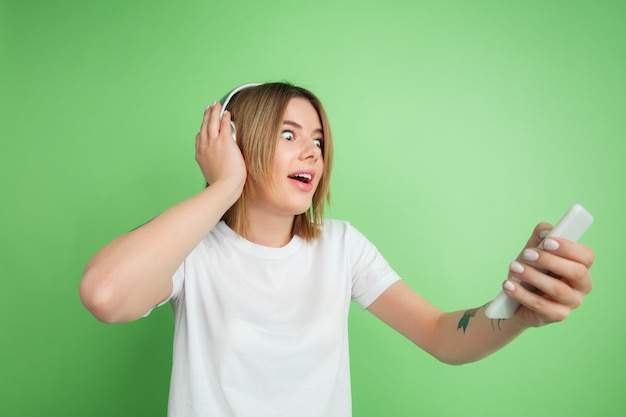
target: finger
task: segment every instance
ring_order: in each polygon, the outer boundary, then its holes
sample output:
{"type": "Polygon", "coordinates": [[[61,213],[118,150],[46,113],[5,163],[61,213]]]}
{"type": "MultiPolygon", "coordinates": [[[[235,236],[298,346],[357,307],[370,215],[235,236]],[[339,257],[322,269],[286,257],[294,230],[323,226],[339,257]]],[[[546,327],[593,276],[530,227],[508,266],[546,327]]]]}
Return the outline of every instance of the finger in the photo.
{"type": "Polygon", "coordinates": [[[207,129],[209,122],[209,118],[213,108],[215,104],[215,101],[213,104],[206,107],[203,116],[202,122],[199,131],[196,136],[195,146],[196,154],[200,151],[201,147],[208,137],[207,133],[207,129]]]}
{"type": "Polygon", "coordinates": [[[563,238],[555,237],[550,237],[543,243],[542,248],[544,252],[548,252],[567,259],[580,263],[589,268],[593,265],[595,258],[595,254],[593,250],[586,246],[563,238]]]}
{"type": "Polygon", "coordinates": [[[528,289],[521,283],[511,280],[506,280],[502,288],[508,296],[514,299],[527,308],[539,315],[546,318],[548,322],[563,321],[571,312],[573,307],[567,304],[560,302],[540,293],[538,293],[533,289],[528,289]]]}
{"type": "Polygon", "coordinates": [[[214,139],[218,137],[220,132],[220,120],[221,104],[217,101],[212,107],[211,111],[209,115],[207,132],[209,139],[214,139]]]}
{"type": "Polygon", "coordinates": [[[520,261],[544,272],[548,271],[551,275],[556,276],[567,282],[569,285],[585,294],[592,290],[592,283],[589,271],[589,267],[593,262],[593,251],[586,247],[566,240],[557,241],[556,239],[550,238],[545,241],[544,246],[544,250],[529,248],[525,249],[520,257],[520,261]]]}
{"type": "Polygon", "coordinates": [[[539,270],[529,265],[515,262],[511,264],[511,275],[522,281],[524,286],[530,285],[533,292],[544,296],[560,304],[567,306],[572,309],[578,307],[582,302],[584,291],[579,289],[568,281],[557,279],[551,275],[549,275],[543,270],[539,270]]]}
{"type": "Polygon", "coordinates": [[[209,121],[209,117],[216,103],[217,102],[212,102],[214,103],[206,107],[203,116],[202,122],[200,128],[200,132],[206,132],[209,121]]]}
{"type": "Polygon", "coordinates": [[[225,111],[224,111],[220,125],[220,133],[223,133],[226,138],[232,139],[231,113],[227,110],[225,111]]]}
{"type": "Polygon", "coordinates": [[[554,227],[548,223],[542,222],[537,225],[534,230],[525,247],[537,247],[544,240],[545,234],[554,227]]]}

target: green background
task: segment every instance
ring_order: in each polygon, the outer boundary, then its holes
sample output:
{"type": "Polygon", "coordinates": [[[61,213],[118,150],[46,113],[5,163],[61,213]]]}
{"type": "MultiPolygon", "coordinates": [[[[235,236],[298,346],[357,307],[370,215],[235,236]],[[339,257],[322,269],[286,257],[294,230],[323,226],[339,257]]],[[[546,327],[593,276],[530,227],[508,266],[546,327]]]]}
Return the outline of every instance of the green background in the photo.
{"type": "Polygon", "coordinates": [[[511,262],[538,221],[555,222],[575,202],[585,205],[597,220],[582,241],[596,249],[595,289],[565,322],[532,330],[500,352],[478,363],[457,367],[441,364],[356,307],[350,318],[354,416],[554,416],[573,415],[616,416],[626,413],[625,382],[624,246],[626,67],[626,3],[619,1],[448,2],[444,1],[145,1],[4,1],[0,5],[0,191],[1,321],[0,416],[165,416],[171,359],[172,316],[169,307],[158,309],[147,319],[119,326],[98,323],[80,304],[77,289],[84,265],[100,246],[202,188],[203,178],[194,161],[194,139],[205,106],[238,84],[253,81],[290,81],[314,90],[325,103],[334,129],[337,153],[329,216],[349,220],[373,241],[405,280],[436,305],[449,310],[476,307],[494,298],[511,262]]]}

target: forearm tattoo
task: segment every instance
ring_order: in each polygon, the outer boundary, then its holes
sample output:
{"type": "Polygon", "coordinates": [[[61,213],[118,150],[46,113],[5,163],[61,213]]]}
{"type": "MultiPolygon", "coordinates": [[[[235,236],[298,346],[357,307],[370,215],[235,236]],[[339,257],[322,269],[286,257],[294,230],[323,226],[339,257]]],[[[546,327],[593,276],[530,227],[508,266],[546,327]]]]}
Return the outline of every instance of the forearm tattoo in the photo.
{"type": "Polygon", "coordinates": [[[457,331],[462,328],[465,335],[466,331],[466,330],[469,324],[470,319],[474,317],[478,311],[479,309],[480,308],[475,308],[466,311],[461,318],[457,326],[457,331]]]}
{"type": "MultiPolygon", "coordinates": [[[[470,321],[476,314],[479,310],[485,306],[480,307],[472,309],[465,311],[458,323],[457,327],[457,331],[462,328],[463,334],[465,334],[470,321]]],[[[501,322],[505,319],[491,319],[491,326],[494,331],[495,330],[501,331],[501,322]]]]}
{"type": "Polygon", "coordinates": [[[500,324],[504,320],[506,319],[491,319],[491,326],[493,330],[496,330],[496,326],[498,331],[502,331],[500,324]]]}

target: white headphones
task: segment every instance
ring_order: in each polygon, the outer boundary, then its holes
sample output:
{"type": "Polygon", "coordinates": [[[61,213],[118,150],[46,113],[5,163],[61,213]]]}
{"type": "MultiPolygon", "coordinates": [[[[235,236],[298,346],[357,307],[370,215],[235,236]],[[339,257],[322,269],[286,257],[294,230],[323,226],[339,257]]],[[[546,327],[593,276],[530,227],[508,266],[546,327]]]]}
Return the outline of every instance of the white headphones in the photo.
{"type": "MultiPolygon", "coordinates": [[[[243,89],[256,86],[261,85],[260,83],[249,83],[240,86],[236,88],[231,91],[225,96],[220,100],[221,105],[220,120],[221,121],[224,113],[228,104],[234,95],[243,89]]],[[[236,129],[234,121],[231,120],[231,124],[232,136],[233,140],[236,141],[236,129]]]]}

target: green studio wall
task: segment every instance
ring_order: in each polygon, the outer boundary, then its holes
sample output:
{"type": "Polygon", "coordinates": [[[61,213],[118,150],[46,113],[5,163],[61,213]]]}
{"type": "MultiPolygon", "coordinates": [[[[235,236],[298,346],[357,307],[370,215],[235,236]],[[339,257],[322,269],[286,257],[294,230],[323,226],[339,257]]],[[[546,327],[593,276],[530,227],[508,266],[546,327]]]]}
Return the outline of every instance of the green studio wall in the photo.
{"type": "Polygon", "coordinates": [[[349,220],[373,241],[406,281],[434,303],[447,310],[481,306],[496,295],[508,268],[538,221],[555,222],[573,203],[583,203],[597,220],[582,241],[596,249],[595,290],[566,322],[530,331],[500,352],[480,362],[459,367],[440,364],[357,307],[350,314],[354,416],[499,416],[624,415],[625,349],[623,303],[626,287],[622,272],[624,224],[626,80],[626,3],[618,1],[442,2],[398,1],[236,2],[194,1],[4,1],[0,7],[0,196],[1,316],[0,416],[165,416],[173,323],[167,305],[139,322],[114,326],[98,323],[80,304],[77,288],[85,262],[105,243],[202,188],[204,182],[194,160],[194,138],[205,106],[242,82],[288,80],[314,90],[325,103],[335,130],[336,155],[330,216],[349,220]]]}

